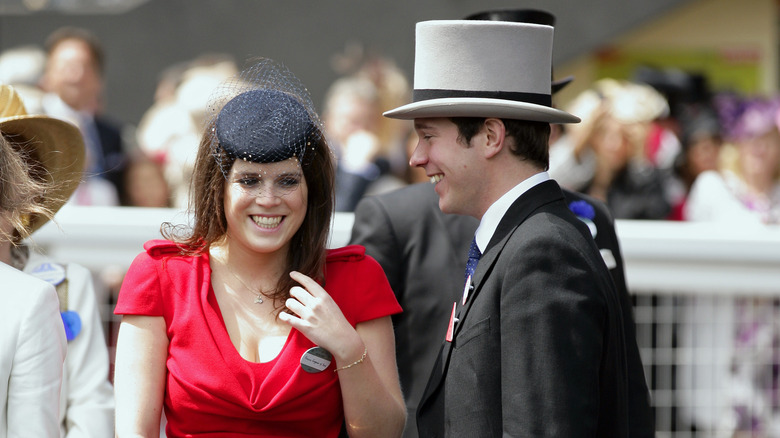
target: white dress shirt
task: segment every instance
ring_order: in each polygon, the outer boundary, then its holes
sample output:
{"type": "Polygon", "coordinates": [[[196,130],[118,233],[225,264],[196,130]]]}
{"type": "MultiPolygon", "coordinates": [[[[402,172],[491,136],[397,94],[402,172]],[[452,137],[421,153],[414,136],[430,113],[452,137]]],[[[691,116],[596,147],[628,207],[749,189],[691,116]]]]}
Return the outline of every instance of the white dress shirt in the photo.
{"type": "Polygon", "coordinates": [[[525,192],[535,186],[550,179],[548,172],[540,172],[526,179],[508,191],[492,204],[485,212],[475,233],[476,242],[482,254],[485,250],[497,228],[501,220],[514,202],[525,192]]]}

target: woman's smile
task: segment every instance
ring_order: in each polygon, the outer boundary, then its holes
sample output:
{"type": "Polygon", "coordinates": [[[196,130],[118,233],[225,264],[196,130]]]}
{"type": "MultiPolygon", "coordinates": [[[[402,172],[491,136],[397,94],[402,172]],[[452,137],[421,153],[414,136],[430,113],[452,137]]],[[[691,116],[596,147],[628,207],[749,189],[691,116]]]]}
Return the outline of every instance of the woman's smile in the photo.
{"type": "Polygon", "coordinates": [[[275,229],[280,225],[284,218],[283,216],[264,216],[254,215],[250,218],[261,228],[268,229],[275,229]]]}

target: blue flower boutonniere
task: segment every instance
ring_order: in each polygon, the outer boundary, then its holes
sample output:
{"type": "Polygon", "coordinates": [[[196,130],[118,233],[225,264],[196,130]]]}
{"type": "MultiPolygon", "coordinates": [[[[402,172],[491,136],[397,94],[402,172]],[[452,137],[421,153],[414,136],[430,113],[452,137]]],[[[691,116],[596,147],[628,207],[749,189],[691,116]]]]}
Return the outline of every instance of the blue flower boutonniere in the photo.
{"type": "Polygon", "coordinates": [[[583,222],[587,225],[590,230],[592,237],[596,238],[597,232],[597,228],[593,220],[595,217],[595,209],[591,204],[583,200],[579,200],[573,201],[569,204],[569,209],[583,222]]]}
{"type": "MultiPolygon", "coordinates": [[[[60,305],[60,309],[68,309],[68,284],[66,272],[66,268],[62,265],[55,263],[45,262],[36,266],[31,270],[31,274],[36,277],[48,282],[55,287],[60,305]]],[[[82,322],[77,312],[70,310],[61,311],[61,317],[65,330],[67,341],[70,342],[78,336],[82,328],[82,322]]]]}
{"type": "Polygon", "coordinates": [[[80,317],[76,312],[68,310],[69,311],[61,312],[61,316],[64,326],[67,339],[68,342],[72,341],[80,332],[82,327],[82,323],[80,317]]]}

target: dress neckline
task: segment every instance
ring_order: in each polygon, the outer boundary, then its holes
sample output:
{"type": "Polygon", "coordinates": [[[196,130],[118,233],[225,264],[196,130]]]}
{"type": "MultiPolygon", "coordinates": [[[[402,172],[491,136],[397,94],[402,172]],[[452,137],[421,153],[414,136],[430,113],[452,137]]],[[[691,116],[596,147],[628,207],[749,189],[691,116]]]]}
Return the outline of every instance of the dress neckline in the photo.
{"type": "Polygon", "coordinates": [[[236,362],[247,364],[254,367],[271,367],[275,365],[284,354],[293,339],[293,335],[297,336],[297,330],[291,327],[289,332],[282,347],[275,357],[270,360],[262,362],[257,362],[249,360],[243,357],[234,345],[229,333],[211,281],[212,273],[210,262],[210,254],[207,252],[204,253],[208,285],[205,300],[211,311],[215,313],[216,317],[219,322],[219,328],[214,328],[220,338],[218,344],[220,349],[225,353],[236,362]],[[225,351],[226,349],[231,351],[225,351]]]}

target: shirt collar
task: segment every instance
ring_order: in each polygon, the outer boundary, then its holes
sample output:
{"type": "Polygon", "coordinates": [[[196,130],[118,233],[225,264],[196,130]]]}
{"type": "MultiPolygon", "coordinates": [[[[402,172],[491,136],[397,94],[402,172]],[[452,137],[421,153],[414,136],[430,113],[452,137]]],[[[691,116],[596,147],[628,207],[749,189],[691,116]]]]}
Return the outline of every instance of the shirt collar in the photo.
{"type": "Polygon", "coordinates": [[[475,233],[476,242],[481,253],[483,254],[497,228],[499,223],[510,207],[520,196],[533,187],[550,179],[549,174],[543,171],[532,176],[524,180],[504,194],[489,207],[481,219],[479,226],[475,233]]]}

